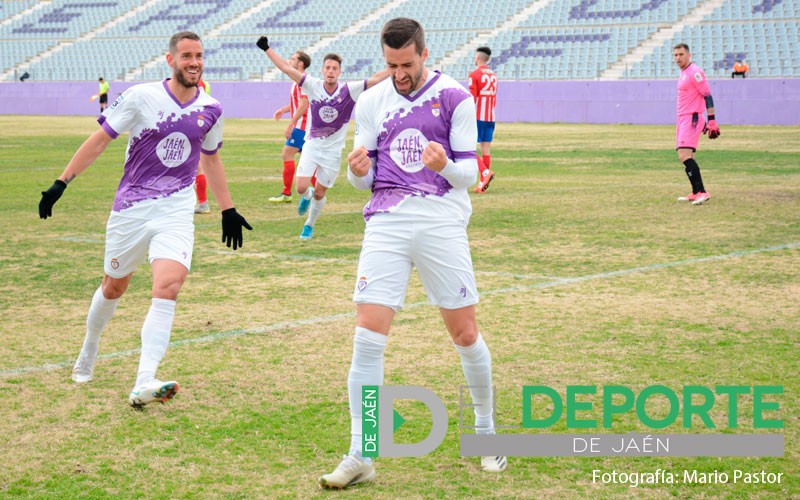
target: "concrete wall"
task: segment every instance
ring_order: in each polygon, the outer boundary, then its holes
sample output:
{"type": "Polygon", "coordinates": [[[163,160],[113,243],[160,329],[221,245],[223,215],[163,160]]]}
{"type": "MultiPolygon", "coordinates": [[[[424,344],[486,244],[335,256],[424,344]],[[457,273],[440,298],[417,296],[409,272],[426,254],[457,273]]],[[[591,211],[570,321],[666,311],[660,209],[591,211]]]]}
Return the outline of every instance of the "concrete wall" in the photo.
{"type": "MultiPolygon", "coordinates": [[[[499,85],[497,119],[503,122],[535,122],[673,124],[675,119],[676,80],[645,80],[639,81],[502,81],[499,85]]],[[[719,124],[786,125],[800,125],[800,79],[728,79],[710,81],[719,124]]],[[[88,100],[97,90],[97,82],[0,82],[0,114],[61,115],[93,115],[98,113],[99,104],[88,100]]],[[[288,103],[289,82],[212,82],[212,94],[223,103],[225,116],[239,118],[271,118],[274,110],[288,103]]],[[[111,82],[111,100],[133,83],[111,82]]]]}

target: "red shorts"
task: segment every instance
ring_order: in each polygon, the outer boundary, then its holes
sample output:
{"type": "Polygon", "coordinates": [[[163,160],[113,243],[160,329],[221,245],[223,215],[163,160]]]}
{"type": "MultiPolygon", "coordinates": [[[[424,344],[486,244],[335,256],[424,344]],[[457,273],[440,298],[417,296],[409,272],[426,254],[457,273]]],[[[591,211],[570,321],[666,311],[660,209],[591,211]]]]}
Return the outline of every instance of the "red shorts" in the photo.
{"type": "Polygon", "coordinates": [[[679,115],[676,124],[676,149],[684,148],[688,148],[696,151],[699,140],[705,126],[705,117],[697,113],[692,114],[679,115]]]}

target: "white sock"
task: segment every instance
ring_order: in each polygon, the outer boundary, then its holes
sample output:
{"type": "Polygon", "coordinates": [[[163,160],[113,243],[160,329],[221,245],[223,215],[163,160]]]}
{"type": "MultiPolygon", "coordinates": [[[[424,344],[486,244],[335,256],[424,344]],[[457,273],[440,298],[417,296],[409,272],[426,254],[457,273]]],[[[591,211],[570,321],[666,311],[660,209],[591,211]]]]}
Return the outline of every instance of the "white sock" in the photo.
{"type": "Polygon", "coordinates": [[[383,365],[384,359],[384,350],[388,340],[388,336],[360,327],[356,327],[354,341],[353,356],[350,370],[348,376],[348,390],[351,419],[351,445],[349,453],[361,459],[362,447],[362,410],[361,406],[363,385],[382,385],[384,373],[383,365]]]}
{"type": "Polygon", "coordinates": [[[311,200],[313,196],[314,191],[314,187],[310,187],[300,196],[306,200],[311,200]]]}
{"type": "Polygon", "coordinates": [[[312,198],[310,203],[309,214],[305,225],[313,227],[317,219],[320,214],[326,203],[326,196],[321,200],[317,200],[316,198],[312,198]]]}
{"type": "Polygon", "coordinates": [[[142,349],[135,388],[154,379],[158,366],[166,351],[169,342],[176,304],[175,300],[153,298],[151,306],[143,325],[141,335],[142,349]]]}
{"type": "Polygon", "coordinates": [[[82,349],[82,353],[92,356],[96,355],[98,351],[100,338],[103,330],[113,315],[117,306],[119,299],[115,299],[111,300],[104,297],[101,286],[96,291],[93,296],[87,316],[87,330],[82,349]]]}
{"type": "Polygon", "coordinates": [[[476,341],[473,345],[465,347],[453,344],[461,357],[462,367],[470,392],[476,417],[475,422],[477,434],[494,434],[492,380],[491,367],[491,355],[486,344],[479,333],[476,341]]]}

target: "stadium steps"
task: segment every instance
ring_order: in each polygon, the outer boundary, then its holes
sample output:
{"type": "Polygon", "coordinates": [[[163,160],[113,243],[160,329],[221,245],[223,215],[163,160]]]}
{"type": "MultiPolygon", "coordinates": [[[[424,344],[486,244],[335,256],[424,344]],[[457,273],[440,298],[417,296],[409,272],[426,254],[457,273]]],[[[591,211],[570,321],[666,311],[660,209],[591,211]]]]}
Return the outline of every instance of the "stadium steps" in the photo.
{"type": "Polygon", "coordinates": [[[727,0],[708,0],[695,8],[676,23],[669,27],[660,29],[631,52],[621,58],[599,76],[599,80],[621,80],[626,70],[641,62],[648,56],[660,48],[688,25],[697,25],[706,17],[713,13],[716,9],[724,4],[727,0]]]}
{"type": "Polygon", "coordinates": [[[86,33],[68,42],[61,43],[42,53],[37,55],[29,60],[23,62],[8,70],[4,73],[0,73],[0,81],[3,81],[17,72],[23,72],[35,63],[37,63],[54,55],[77,42],[86,41],[93,39],[102,33],[108,30],[152,5],[157,3],[161,0],[150,0],[143,3],[137,8],[127,12],[103,25],[97,29],[86,33]]]}
{"type": "Polygon", "coordinates": [[[477,47],[484,45],[503,31],[510,31],[522,25],[531,17],[541,10],[545,8],[551,3],[559,0],[541,0],[543,1],[534,2],[511,17],[504,23],[489,33],[481,34],[446,55],[439,63],[439,67],[446,68],[456,66],[461,58],[469,58],[474,52],[477,47]]]}
{"type": "MultiPolygon", "coordinates": [[[[221,35],[224,32],[229,30],[234,26],[273,6],[278,0],[269,0],[258,4],[243,12],[227,22],[215,27],[206,34],[202,35],[204,42],[221,35]]],[[[138,67],[131,69],[124,77],[124,81],[133,81],[140,78],[146,70],[153,68],[163,63],[165,54],[159,54],[146,63],[138,67]]]]}
{"type": "Polygon", "coordinates": [[[50,0],[40,1],[35,5],[29,8],[19,12],[13,15],[6,19],[0,20],[0,28],[17,20],[21,18],[29,15],[39,10],[49,6],[53,2],[50,0]]]}
{"type": "MultiPolygon", "coordinates": [[[[313,45],[306,48],[305,52],[313,58],[313,56],[339,39],[357,34],[362,29],[371,26],[386,13],[409,1],[410,0],[394,0],[388,2],[359,20],[337,35],[323,38],[313,45]]],[[[270,65],[268,69],[261,75],[261,81],[275,81],[278,76],[282,74],[280,70],[270,65]]],[[[284,57],[288,55],[284,54],[284,57]]]]}

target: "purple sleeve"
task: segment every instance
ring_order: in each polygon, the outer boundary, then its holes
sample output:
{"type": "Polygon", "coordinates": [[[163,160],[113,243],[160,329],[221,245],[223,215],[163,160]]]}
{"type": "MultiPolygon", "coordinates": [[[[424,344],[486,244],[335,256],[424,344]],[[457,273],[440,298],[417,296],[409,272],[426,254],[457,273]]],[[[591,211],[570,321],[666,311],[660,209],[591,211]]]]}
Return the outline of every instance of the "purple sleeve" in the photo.
{"type": "Polygon", "coordinates": [[[98,120],[101,124],[101,128],[113,139],[116,139],[119,135],[108,123],[104,118],[101,122],[99,118],[98,120]]]}

